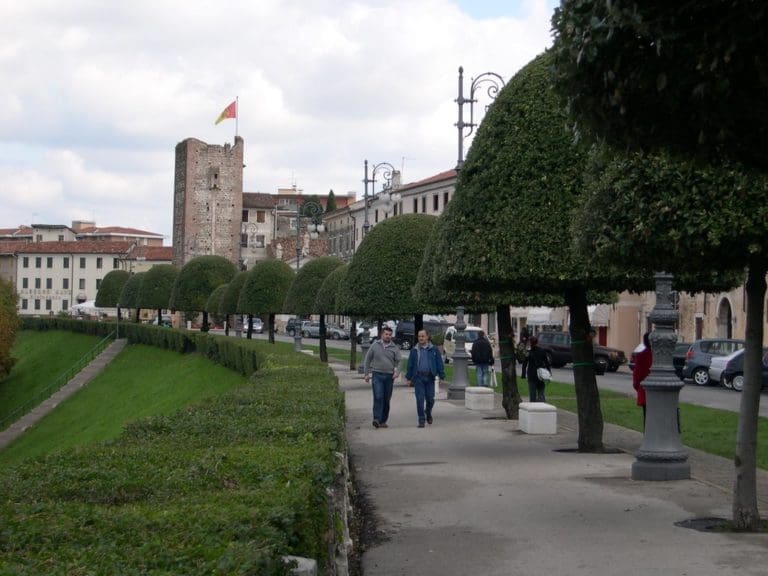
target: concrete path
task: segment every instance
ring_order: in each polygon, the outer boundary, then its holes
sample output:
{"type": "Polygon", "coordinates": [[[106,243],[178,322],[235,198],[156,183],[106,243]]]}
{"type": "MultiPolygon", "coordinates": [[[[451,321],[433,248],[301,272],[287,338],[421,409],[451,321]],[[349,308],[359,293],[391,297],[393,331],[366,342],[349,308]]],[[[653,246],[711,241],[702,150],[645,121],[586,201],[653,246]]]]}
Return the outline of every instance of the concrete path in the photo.
{"type": "MultiPolygon", "coordinates": [[[[640,482],[631,480],[632,455],[642,442],[641,434],[606,424],[603,442],[617,451],[613,454],[578,454],[576,415],[559,411],[557,435],[531,436],[518,431],[517,422],[506,419],[497,394],[495,410],[484,413],[466,410],[462,402],[446,400],[444,389],[434,409],[434,425],[418,430],[413,390],[398,384],[394,393],[389,428],[376,430],[371,425],[371,392],[360,376],[341,364],[332,364],[346,397],[347,431],[352,466],[357,480],[373,507],[380,540],[363,552],[364,576],[397,575],[569,576],[648,575],[742,576],[764,574],[768,571],[768,534],[741,534],[706,532],[676,526],[676,522],[706,518],[731,518],[733,467],[731,461],[690,450],[691,480],[671,482],[640,482]]],[[[768,515],[768,474],[759,472],[759,499],[762,512],[768,515]]]]}
{"type": "Polygon", "coordinates": [[[106,366],[127,344],[127,339],[118,339],[112,343],[66,384],[51,396],[0,433],[0,450],[8,445],[21,435],[24,431],[36,423],[55,408],[59,404],[89,382],[102,371],[106,366]]]}

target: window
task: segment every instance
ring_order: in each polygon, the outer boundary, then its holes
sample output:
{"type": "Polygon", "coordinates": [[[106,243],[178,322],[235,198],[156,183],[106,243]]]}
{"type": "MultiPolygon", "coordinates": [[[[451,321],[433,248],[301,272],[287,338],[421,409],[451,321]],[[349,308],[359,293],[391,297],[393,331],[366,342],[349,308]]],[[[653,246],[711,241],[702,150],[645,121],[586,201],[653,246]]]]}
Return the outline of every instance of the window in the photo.
{"type": "Polygon", "coordinates": [[[46,262],[46,267],[50,269],[51,268],[53,268],[53,257],[47,257],[46,262]]]}
{"type": "Polygon", "coordinates": [[[69,267],[69,257],[64,257],[63,260],[63,268],[68,269],[69,267]]]}
{"type": "Polygon", "coordinates": [[[43,240],[43,235],[41,234],[37,234],[36,237],[36,242],[42,242],[43,240]]]}
{"type": "Polygon", "coordinates": [[[22,310],[27,310],[28,308],[28,300],[26,299],[22,299],[21,306],[22,310]]]}
{"type": "Polygon", "coordinates": [[[448,193],[447,191],[443,193],[443,208],[445,209],[449,201],[449,191],[448,193]]]}
{"type": "Polygon", "coordinates": [[[260,248],[264,248],[265,246],[265,236],[263,235],[255,235],[254,247],[260,248]]]}
{"type": "Polygon", "coordinates": [[[66,300],[66,299],[62,301],[62,310],[66,311],[67,310],[69,309],[69,305],[68,300],[66,300]]]}
{"type": "Polygon", "coordinates": [[[39,299],[35,299],[34,302],[34,309],[36,310],[40,310],[40,301],[39,299]]]}
{"type": "Polygon", "coordinates": [[[259,223],[265,223],[266,221],[266,212],[263,210],[258,210],[256,213],[256,221],[259,223]]]}
{"type": "Polygon", "coordinates": [[[374,222],[377,223],[378,223],[379,219],[378,209],[375,209],[374,214],[374,222]]]}
{"type": "Polygon", "coordinates": [[[84,257],[80,257],[79,261],[79,265],[80,269],[85,269],[86,267],[86,258],[84,257]]]}
{"type": "Polygon", "coordinates": [[[48,299],[46,299],[45,304],[45,309],[48,311],[52,310],[52,300],[48,299]]]}
{"type": "Polygon", "coordinates": [[[242,212],[242,222],[248,222],[249,220],[249,212],[247,209],[243,209],[242,212]]]}
{"type": "Polygon", "coordinates": [[[98,269],[102,269],[103,265],[103,258],[101,257],[97,257],[96,262],[96,268],[98,269]]]}
{"type": "Polygon", "coordinates": [[[22,278],[22,287],[23,289],[27,289],[29,284],[28,279],[29,278],[26,277],[22,278]]]}
{"type": "Polygon", "coordinates": [[[24,256],[22,262],[23,260],[23,268],[29,268],[29,258],[30,257],[24,256]]]}
{"type": "Polygon", "coordinates": [[[101,282],[101,279],[96,279],[96,290],[99,290],[101,282]]]}
{"type": "Polygon", "coordinates": [[[120,262],[119,258],[113,258],[113,269],[118,269],[120,266],[120,262]]]}
{"type": "Polygon", "coordinates": [[[58,240],[59,242],[63,242],[64,240],[64,235],[58,235],[58,240]]]}
{"type": "Polygon", "coordinates": [[[35,289],[40,289],[41,287],[41,279],[39,278],[35,278],[35,289]]]}
{"type": "Polygon", "coordinates": [[[417,198],[413,198],[413,213],[418,213],[418,200],[417,198]]]}
{"type": "Polygon", "coordinates": [[[240,236],[240,243],[241,247],[247,247],[248,245],[248,237],[247,233],[241,233],[240,236]]]}
{"type": "Polygon", "coordinates": [[[79,288],[80,290],[84,290],[85,288],[85,279],[79,279],[79,288]]]}
{"type": "Polygon", "coordinates": [[[62,288],[66,290],[69,289],[69,278],[63,278],[62,284],[62,288]]]}
{"type": "Polygon", "coordinates": [[[53,288],[53,279],[51,278],[46,278],[46,289],[50,289],[49,290],[53,288]]]}
{"type": "Polygon", "coordinates": [[[434,193],[433,198],[433,211],[435,212],[439,211],[439,195],[434,193]]]}
{"type": "Polygon", "coordinates": [[[37,268],[41,268],[42,266],[42,258],[40,257],[36,257],[35,260],[35,267],[37,268]]]}
{"type": "Polygon", "coordinates": [[[422,196],[424,197],[421,197],[421,209],[422,213],[426,213],[427,210],[426,205],[426,196],[422,196]]]}

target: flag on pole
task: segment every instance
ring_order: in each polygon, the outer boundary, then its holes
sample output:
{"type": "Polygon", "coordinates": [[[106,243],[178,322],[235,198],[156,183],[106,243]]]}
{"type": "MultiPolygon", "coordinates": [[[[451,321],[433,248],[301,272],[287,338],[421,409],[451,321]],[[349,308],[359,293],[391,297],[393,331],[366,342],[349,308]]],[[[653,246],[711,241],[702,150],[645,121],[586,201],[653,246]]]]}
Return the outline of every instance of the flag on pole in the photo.
{"type": "Polygon", "coordinates": [[[237,101],[234,101],[228,105],[221,113],[215,122],[216,125],[226,119],[233,118],[237,119],[237,101]]]}

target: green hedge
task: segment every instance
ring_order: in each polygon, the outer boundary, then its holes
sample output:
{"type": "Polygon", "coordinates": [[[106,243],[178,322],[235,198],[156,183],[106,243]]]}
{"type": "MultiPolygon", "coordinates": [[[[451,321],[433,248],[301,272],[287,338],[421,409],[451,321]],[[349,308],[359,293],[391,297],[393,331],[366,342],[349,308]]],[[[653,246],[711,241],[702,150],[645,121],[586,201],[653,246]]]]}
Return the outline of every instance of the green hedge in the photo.
{"type": "MultiPolygon", "coordinates": [[[[344,451],[344,400],[331,369],[312,358],[271,345],[147,326],[126,325],[128,338],[147,338],[175,349],[193,344],[196,351],[220,363],[253,370],[249,383],[229,393],[180,409],[175,414],[146,418],[128,425],[119,439],[61,452],[11,467],[0,473],[0,573],[23,576],[89,574],[251,574],[280,575],[290,573],[280,559],[286,553],[315,558],[327,569],[334,543],[334,520],[329,512],[328,489],[336,480],[339,453],[344,451]]],[[[38,329],[50,329],[50,324],[34,322],[38,329]]],[[[74,325],[105,325],[74,320],[74,325]]],[[[83,331],[102,329],[83,326],[83,331]]]]}

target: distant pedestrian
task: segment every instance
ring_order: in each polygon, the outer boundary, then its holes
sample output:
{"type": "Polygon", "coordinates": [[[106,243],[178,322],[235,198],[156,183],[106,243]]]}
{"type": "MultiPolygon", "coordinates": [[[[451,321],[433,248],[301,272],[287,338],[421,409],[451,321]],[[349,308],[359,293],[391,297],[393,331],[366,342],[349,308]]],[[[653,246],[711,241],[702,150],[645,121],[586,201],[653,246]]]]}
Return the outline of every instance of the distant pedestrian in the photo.
{"type": "Polygon", "coordinates": [[[422,329],[417,334],[418,341],[415,347],[410,350],[405,378],[409,386],[413,384],[416,399],[418,422],[418,428],[424,428],[425,422],[432,425],[433,421],[432,413],[435,400],[435,378],[439,377],[441,384],[445,379],[444,367],[442,357],[437,348],[430,342],[428,332],[422,329]]]}
{"type": "Polygon", "coordinates": [[[541,368],[551,369],[547,355],[545,351],[538,347],[538,340],[536,336],[531,336],[528,341],[529,349],[527,364],[527,380],[529,388],[529,394],[530,402],[545,402],[545,381],[539,378],[538,369],[541,368]]]}
{"type": "Polygon", "coordinates": [[[491,386],[489,377],[490,375],[490,370],[494,363],[493,349],[490,342],[483,331],[480,331],[477,338],[473,344],[471,350],[471,360],[475,364],[477,385],[480,386],[491,386]]]}
{"type": "Polygon", "coordinates": [[[381,338],[372,342],[364,360],[364,375],[365,383],[369,382],[371,372],[373,377],[372,385],[373,401],[373,420],[372,424],[374,428],[386,428],[390,410],[390,403],[393,391],[394,380],[397,376],[401,359],[400,348],[392,340],[392,328],[385,325],[382,329],[381,338]]]}
{"type": "MultiPolygon", "coordinates": [[[[643,413],[643,423],[645,428],[646,414],[646,395],[642,382],[646,379],[650,372],[653,361],[652,351],[649,339],[649,333],[644,333],[643,338],[644,349],[635,353],[635,363],[632,372],[632,384],[637,393],[637,405],[642,407],[643,413]]],[[[679,427],[679,416],[678,418],[678,429],[679,427]]]]}
{"type": "Polygon", "coordinates": [[[521,378],[525,379],[527,375],[527,371],[529,347],[529,336],[527,330],[524,329],[521,333],[520,340],[516,349],[516,358],[521,364],[521,378]]]}

